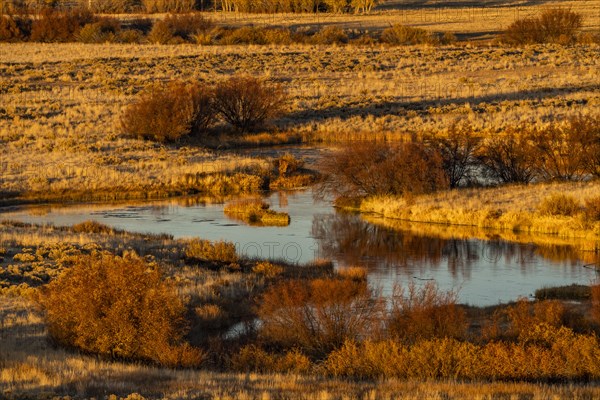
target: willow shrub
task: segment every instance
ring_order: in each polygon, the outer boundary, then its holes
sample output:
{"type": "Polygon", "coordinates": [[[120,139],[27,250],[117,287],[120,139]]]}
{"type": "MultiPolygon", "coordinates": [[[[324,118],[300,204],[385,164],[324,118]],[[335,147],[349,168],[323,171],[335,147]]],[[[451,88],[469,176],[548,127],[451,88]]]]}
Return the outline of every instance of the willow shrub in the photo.
{"type": "Polygon", "coordinates": [[[382,318],[382,303],[374,298],[365,280],[358,280],[342,278],[322,278],[309,281],[299,280],[286,281],[270,287],[263,296],[259,307],[258,314],[262,322],[261,336],[269,343],[287,348],[300,348],[307,354],[318,358],[341,346],[346,340],[369,336],[376,334],[376,325],[382,318]]]}
{"type": "Polygon", "coordinates": [[[122,257],[109,254],[79,256],[73,266],[42,290],[40,301],[45,313],[50,335],[59,344],[115,359],[131,359],[147,361],[169,366],[197,366],[202,362],[203,354],[184,341],[186,331],[185,308],[172,286],[164,280],[160,269],[134,254],[126,254],[122,257]]]}
{"type": "Polygon", "coordinates": [[[174,81],[164,85],[154,85],[143,92],[135,102],[126,108],[121,116],[121,125],[123,130],[127,135],[138,138],[150,139],[162,142],[173,141],[187,135],[205,132],[214,120],[215,116],[212,106],[213,102],[212,90],[195,82],[188,82],[174,81]]]}

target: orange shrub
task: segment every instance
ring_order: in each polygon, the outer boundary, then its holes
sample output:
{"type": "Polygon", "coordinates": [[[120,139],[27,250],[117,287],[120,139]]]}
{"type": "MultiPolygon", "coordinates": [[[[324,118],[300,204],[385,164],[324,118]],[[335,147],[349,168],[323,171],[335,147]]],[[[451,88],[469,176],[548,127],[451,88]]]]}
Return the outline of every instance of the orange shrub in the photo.
{"type": "Polygon", "coordinates": [[[261,335],[269,341],[287,347],[298,347],[309,354],[319,357],[342,345],[345,340],[358,338],[367,335],[371,336],[377,321],[381,320],[381,303],[373,298],[366,282],[348,279],[316,279],[308,282],[297,280],[283,282],[266,290],[259,307],[258,313],[263,323],[261,335]]]}
{"type": "Polygon", "coordinates": [[[556,300],[546,300],[533,303],[524,298],[518,300],[516,304],[507,308],[505,312],[508,317],[510,325],[509,335],[518,336],[527,335],[529,330],[539,324],[546,324],[553,327],[561,327],[565,313],[565,309],[562,303],[556,300]]]}
{"type": "Polygon", "coordinates": [[[184,307],[171,286],[165,282],[158,267],[147,263],[136,254],[126,254],[122,257],[106,254],[91,256],[82,256],[75,260],[74,266],[44,288],[40,297],[40,303],[45,311],[49,332],[52,338],[62,345],[71,346],[88,352],[119,359],[139,359],[171,366],[198,366],[202,360],[202,353],[183,341],[185,332],[184,307]]]}
{"type": "Polygon", "coordinates": [[[26,40],[30,34],[32,21],[30,17],[26,15],[4,15],[0,14],[0,42],[17,42],[26,40]]]}
{"type": "Polygon", "coordinates": [[[75,10],[67,12],[58,11],[48,8],[41,11],[37,18],[32,21],[30,40],[42,42],[65,42],[74,41],[81,28],[85,25],[95,21],[94,15],[90,12],[86,10],[75,10]]]}
{"type": "Polygon", "coordinates": [[[504,35],[504,40],[511,44],[526,44],[551,42],[565,44],[575,41],[577,32],[582,26],[583,15],[568,9],[555,8],[546,10],[537,18],[533,17],[517,20],[510,25],[504,35]]]}
{"type": "Polygon", "coordinates": [[[159,141],[173,141],[190,134],[204,132],[210,125],[214,119],[211,90],[202,86],[198,83],[174,81],[166,85],[154,85],[142,93],[137,101],[126,108],[121,117],[121,125],[124,132],[130,136],[159,141]]]}
{"type": "Polygon", "coordinates": [[[442,337],[460,338],[465,336],[467,327],[466,312],[456,304],[456,293],[451,291],[442,293],[434,282],[427,282],[421,289],[412,281],[407,290],[397,285],[394,290],[392,308],[388,321],[388,328],[390,335],[404,342],[416,342],[423,339],[442,337]]]}
{"type": "Polygon", "coordinates": [[[363,142],[350,145],[326,158],[322,162],[320,168],[325,177],[321,184],[321,190],[342,197],[356,197],[372,195],[399,195],[428,193],[447,188],[449,183],[443,168],[442,160],[438,152],[417,142],[403,143],[393,146],[385,143],[363,142]]]}

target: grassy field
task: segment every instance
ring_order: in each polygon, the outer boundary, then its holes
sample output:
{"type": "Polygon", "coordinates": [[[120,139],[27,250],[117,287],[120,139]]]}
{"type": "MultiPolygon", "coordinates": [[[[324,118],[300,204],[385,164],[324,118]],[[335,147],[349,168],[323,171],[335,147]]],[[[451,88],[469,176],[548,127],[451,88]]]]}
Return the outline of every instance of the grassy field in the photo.
{"type": "Polygon", "coordinates": [[[597,46],[536,46],[514,49],[498,47],[412,47],[394,48],[295,46],[206,47],[191,45],[169,46],[50,44],[0,44],[1,97],[0,130],[1,171],[0,192],[17,196],[66,196],[71,192],[104,192],[137,193],[134,197],[148,197],[153,193],[180,193],[207,185],[203,180],[207,174],[245,172],[260,176],[264,161],[212,152],[197,146],[227,144],[223,128],[218,126],[210,137],[184,140],[174,145],[161,145],[123,137],[118,116],[139,90],[152,82],[173,79],[197,79],[211,83],[240,71],[282,83],[290,98],[287,115],[271,123],[274,134],[256,133],[235,140],[249,144],[292,141],[341,141],[365,139],[400,139],[411,133],[442,132],[456,119],[468,119],[476,130],[492,133],[523,122],[541,126],[577,114],[594,114],[600,101],[600,59],[597,46]]]}

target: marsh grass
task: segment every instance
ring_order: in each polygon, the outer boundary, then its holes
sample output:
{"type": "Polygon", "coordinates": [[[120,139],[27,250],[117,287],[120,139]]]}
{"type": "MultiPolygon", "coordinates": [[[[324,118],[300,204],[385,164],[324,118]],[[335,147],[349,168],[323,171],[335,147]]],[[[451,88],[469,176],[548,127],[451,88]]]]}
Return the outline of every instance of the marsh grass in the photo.
{"type": "Polygon", "coordinates": [[[600,235],[600,226],[596,221],[586,220],[580,212],[571,216],[555,215],[542,215],[538,210],[538,206],[547,196],[562,196],[567,193],[575,198],[584,199],[596,197],[600,187],[598,182],[586,183],[558,183],[527,185],[513,185],[494,188],[477,188],[456,190],[427,195],[415,196],[408,201],[400,197],[382,196],[365,199],[359,207],[362,212],[379,214],[388,219],[393,219],[454,225],[463,225],[504,230],[509,230],[514,232],[547,234],[565,238],[582,238],[587,239],[586,247],[590,250],[597,249],[600,235]]]}
{"type": "Polygon", "coordinates": [[[243,221],[251,225],[260,226],[287,226],[290,222],[289,214],[282,212],[277,212],[269,209],[270,205],[261,199],[246,199],[233,201],[226,204],[223,211],[229,217],[243,221]]]}
{"type": "Polygon", "coordinates": [[[539,289],[535,291],[535,298],[539,300],[548,300],[552,299],[565,300],[589,300],[591,296],[591,290],[590,286],[572,284],[572,285],[557,287],[547,287],[539,289]]]}

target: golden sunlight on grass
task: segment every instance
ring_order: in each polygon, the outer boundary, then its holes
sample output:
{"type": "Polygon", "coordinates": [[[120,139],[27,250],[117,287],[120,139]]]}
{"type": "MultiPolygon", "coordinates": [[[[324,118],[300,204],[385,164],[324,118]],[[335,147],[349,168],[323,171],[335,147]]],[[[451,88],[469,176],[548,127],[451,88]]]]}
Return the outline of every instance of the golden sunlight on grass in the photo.
{"type": "Polygon", "coordinates": [[[378,214],[387,219],[453,225],[459,225],[498,229],[516,232],[546,234],[564,238],[581,238],[589,240],[586,247],[597,248],[600,240],[600,222],[587,219],[582,211],[572,216],[542,215],[538,208],[544,199],[553,194],[568,193],[583,203],[585,199],[597,197],[600,193],[600,183],[594,182],[586,183],[557,183],[503,186],[497,188],[477,189],[463,189],[443,192],[411,198],[375,197],[364,200],[360,207],[361,212],[378,214]]]}

